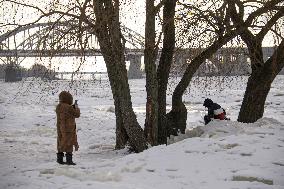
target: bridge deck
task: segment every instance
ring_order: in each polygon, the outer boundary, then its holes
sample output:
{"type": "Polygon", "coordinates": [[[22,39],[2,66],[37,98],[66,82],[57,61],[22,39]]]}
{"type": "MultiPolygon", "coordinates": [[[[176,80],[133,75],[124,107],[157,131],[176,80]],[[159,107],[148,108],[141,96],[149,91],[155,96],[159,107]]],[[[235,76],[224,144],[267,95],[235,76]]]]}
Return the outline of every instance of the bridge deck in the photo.
{"type": "Polygon", "coordinates": [[[55,75],[59,75],[64,74],[62,75],[76,74],[81,75],[79,74],[85,75],[92,74],[90,75],[95,74],[107,74],[107,72],[55,72],[55,75]]]}
{"type": "MultiPolygon", "coordinates": [[[[84,51],[75,49],[71,50],[57,50],[59,51],[51,50],[0,50],[0,57],[63,57],[82,56],[102,56],[101,51],[100,49],[89,49],[84,51]]],[[[144,49],[126,49],[125,52],[128,55],[143,55],[144,53],[144,49]]]]}

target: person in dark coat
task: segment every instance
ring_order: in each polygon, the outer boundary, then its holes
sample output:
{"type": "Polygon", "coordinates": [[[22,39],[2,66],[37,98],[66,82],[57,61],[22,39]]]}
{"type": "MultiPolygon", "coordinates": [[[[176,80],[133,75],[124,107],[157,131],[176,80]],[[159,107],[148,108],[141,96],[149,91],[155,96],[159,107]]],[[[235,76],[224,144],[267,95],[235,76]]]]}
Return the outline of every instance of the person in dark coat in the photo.
{"type": "Polygon", "coordinates": [[[65,162],[63,162],[64,152],[66,153],[66,164],[69,165],[76,165],[72,160],[72,155],[73,149],[75,146],[75,151],[77,151],[79,147],[77,140],[76,126],[75,119],[80,117],[80,110],[77,104],[73,105],[72,106],[73,101],[73,97],[70,93],[66,91],[62,91],[59,95],[59,103],[56,108],[57,122],[57,151],[58,149],[57,158],[57,162],[60,164],[65,164],[65,162]]]}
{"type": "Polygon", "coordinates": [[[207,98],[204,100],[203,107],[204,105],[207,109],[208,107],[208,114],[204,116],[205,125],[209,123],[212,119],[227,120],[226,115],[226,113],[224,109],[218,104],[213,102],[211,99],[207,98]]]}

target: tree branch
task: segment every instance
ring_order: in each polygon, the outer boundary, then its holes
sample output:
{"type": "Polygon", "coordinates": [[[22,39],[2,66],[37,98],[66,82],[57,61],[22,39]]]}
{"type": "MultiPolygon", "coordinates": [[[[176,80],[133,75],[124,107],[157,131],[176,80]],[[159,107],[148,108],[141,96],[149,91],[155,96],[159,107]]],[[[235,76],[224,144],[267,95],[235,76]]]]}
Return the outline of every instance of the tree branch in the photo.
{"type": "Polygon", "coordinates": [[[282,0],[271,0],[264,4],[264,6],[251,13],[248,17],[245,22],[245,26],[246,24],[247,26],[251,24],[255,18],[268,11],[273,9],[273,7],[274,7],[279,3],[284,1],[282,0]]]}
{"type": "Polygon", "coordinates": [[[257,38],[261,41],[262,41],[267,33],[268,33],[272,26],[276,24],[277,20],[284,16],[284,7],[276,13],[266,24],[262,29],[256,36],[256,38],[257,38]]]}
{"type": "MultiPolygon", "coordinates": [[[[154,10],[156,15],[160,10],[161,8],[164,4],[166,0],[162,0],[155,6],[154,10]]],[[[175,0],[175,1],[176,1],[177,0],[175,0]]]]}
{"type": "Polygon", "coordinates": [[[174,107],[180,103],[181,101],[182,96],[190,82],[193,75],[201,64],[207,59],[211,57],[215,52],[225,44],[232,39],[240,32],[241,28],[239,28],[239,29],[231,31],[224,35],[225,36],[220,37],[201,53],[193,59],[186,69],[186,70],[181,80],[178,84],[174,91],[172,98],[173,106],[174,107]]]}
{"type": "Polygon", "coordinates": [[[44,14],[44,11],[38,7],[33,5],[22,3],[12,0],[6,0],[4,1],[9,2],[20,5],[27,7],[33,8],[37,10],[43,14],[44,14]]]}
{"type": "Polygon", "coordinates": [[[265,62],[265,66],[267,70],[271,70],[271,71],[275,76],[283,69],[284,65],[284,41],[283,38],[281,42],[275,51],[274,52],[272,56],[265,62]]]}

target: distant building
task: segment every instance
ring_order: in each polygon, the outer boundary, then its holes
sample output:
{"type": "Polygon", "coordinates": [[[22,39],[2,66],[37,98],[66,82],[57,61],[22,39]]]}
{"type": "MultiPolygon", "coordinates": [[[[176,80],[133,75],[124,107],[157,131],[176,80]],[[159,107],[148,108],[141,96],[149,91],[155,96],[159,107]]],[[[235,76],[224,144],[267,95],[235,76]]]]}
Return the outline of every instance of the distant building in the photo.
{"type": "MultiPolygon", "coordinates": [[[[251,73],[250,59],[248,56],[248,49],[239,47],[229,47],[227,48],[222,48],[217,51],[211,58],[206,60],[199,68],[195,74],[199,76],[216,76],[220,75],[224,76],[247,75],[251,73]]],[[[205,49],[183,49],[178,51],[175,55],[174,59],[174,63],[172,71],[178,74],[182,74],[185,70],[190,61],[202,51],[205,49]]],[[[263,57],[265,61],[272,56],[274,52],[276,47],[263,47],[263,57]]],[[[284,75],[284,69],[279,73],[284,75]]]]}

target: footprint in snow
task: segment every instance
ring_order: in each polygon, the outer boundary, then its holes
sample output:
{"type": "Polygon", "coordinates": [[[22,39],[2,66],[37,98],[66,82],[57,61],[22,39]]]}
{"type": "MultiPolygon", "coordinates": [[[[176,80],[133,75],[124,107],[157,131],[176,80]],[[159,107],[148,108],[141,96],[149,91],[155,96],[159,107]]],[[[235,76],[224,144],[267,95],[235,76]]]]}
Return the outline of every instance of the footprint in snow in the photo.
{"type": "Polygon", "coordinates": [[[220,145],[219,145],[221,148],[226,149],[231,149],[235,147],[239,146],[239,144],[235,143],[232,144],[220,145]]]}
{"type": "Polygon", "coordinates": [[[199,151],[193,150],[186,150],[183,152],[188,153],[199,153],[199,151]]]}
{"type": "Polygon", "coordinates": [[[147,167],[146,171],[151,172],[155,172],[155,169],[148,169],[147,167]]]}
{"type": "Polygon", "coordinates": [[[176,171],[178,171],[178,169],[176,168],[168,168],[164,170],[171,172],[176,171]]]}
{"type": "Polygon", "coordinates": [[[244,156],[252,156],[252,154],[250,153],[242,153],[239,155],[244,156]]]}
{"type": "Polygon", "coordinates": [[[40,175],[53,174],[55,173],[55,170],[53,169],[45,169],[40,171],[40,175]]]}
{"type": "Polygon", "coordinates": [[[280,166],[284,166],[284,163],[274,162],[272,164],[280,166]]]}

